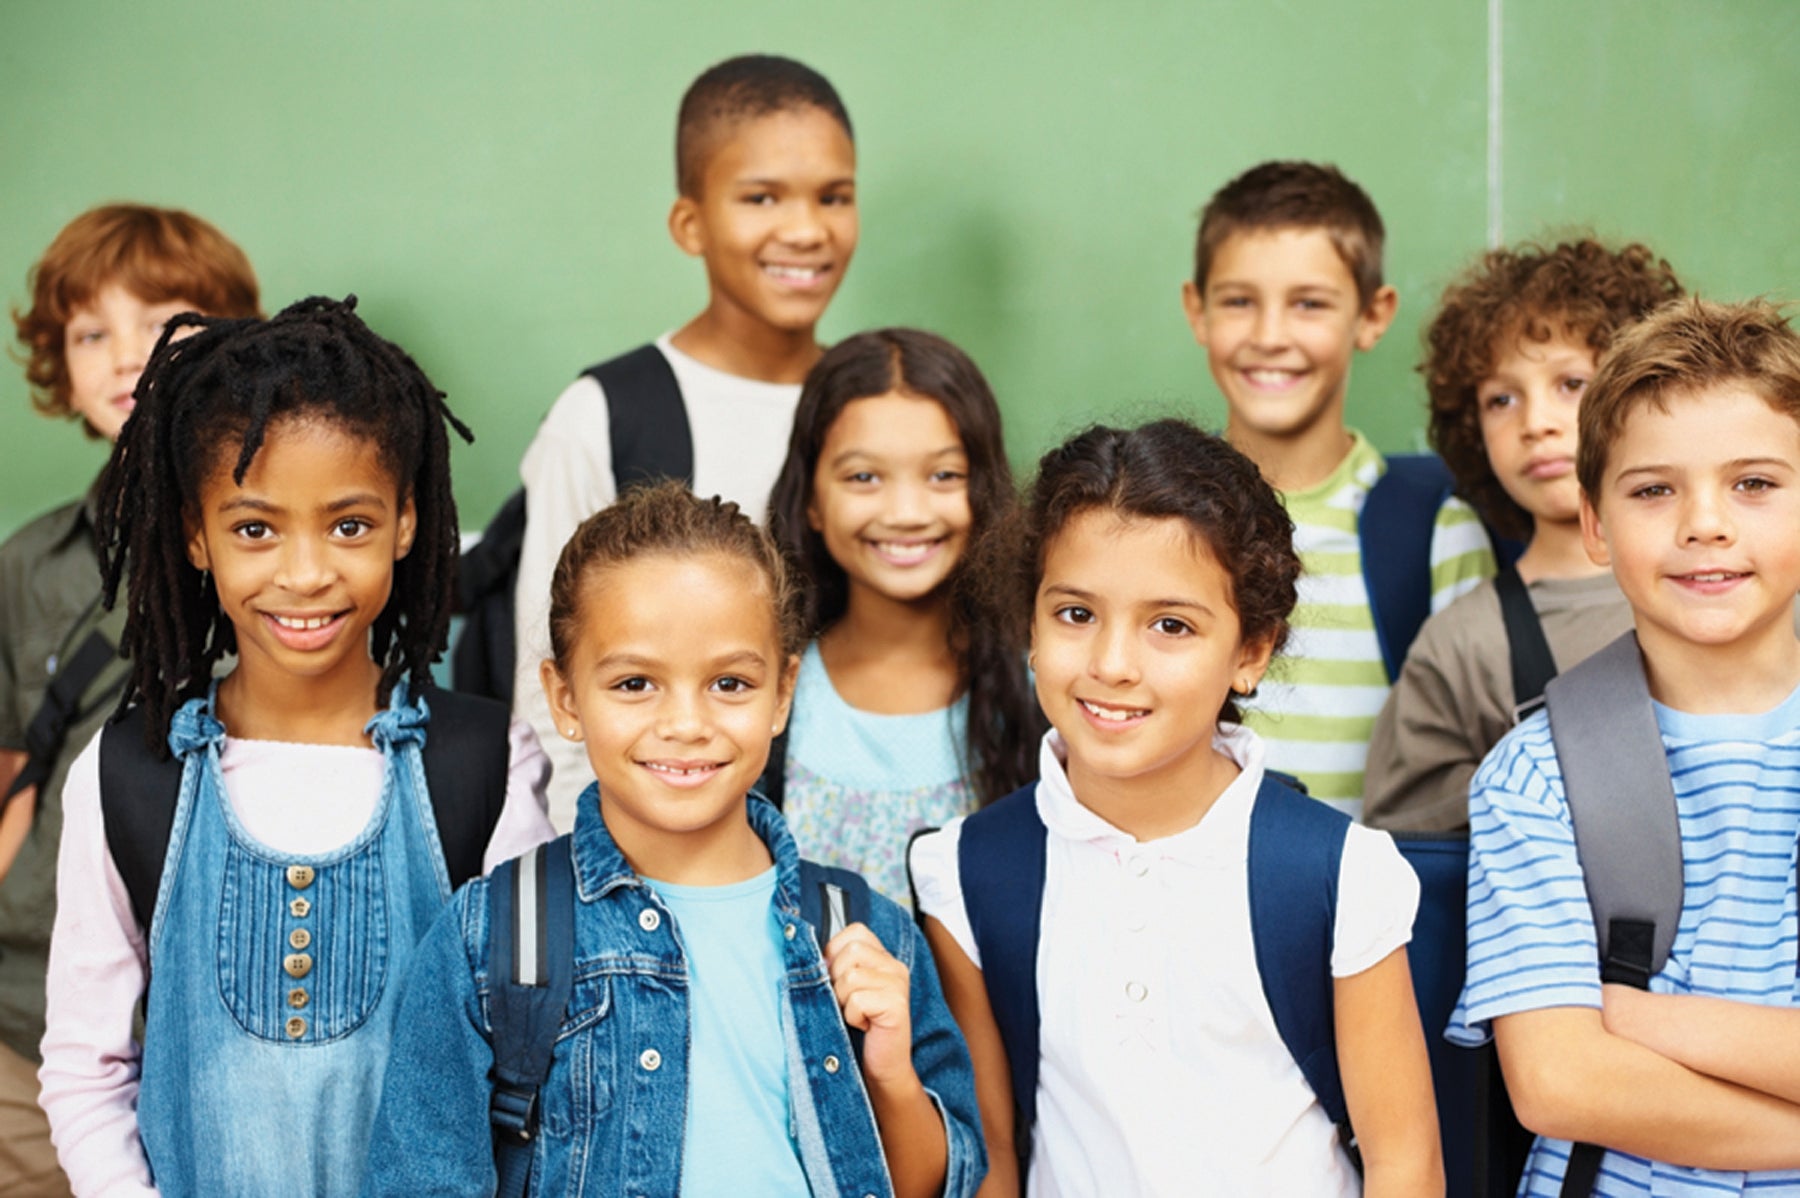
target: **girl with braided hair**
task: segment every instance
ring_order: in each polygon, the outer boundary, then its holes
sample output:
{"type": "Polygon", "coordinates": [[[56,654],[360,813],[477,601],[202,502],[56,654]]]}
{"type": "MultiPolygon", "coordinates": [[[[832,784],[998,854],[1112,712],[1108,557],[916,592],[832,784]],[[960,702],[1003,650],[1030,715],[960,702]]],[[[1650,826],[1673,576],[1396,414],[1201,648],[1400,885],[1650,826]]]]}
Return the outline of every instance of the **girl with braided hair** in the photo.
{"type": "Polygon", "coordinates": [[[416,940],[448,898],[473,823],[483,870],[550,837],[542,802],[547,763],[529,729],[505,718],[459,720],[506,762],[503,800],[464,780],[429,794],[428,736],[471,702],[430,689],[428,667],[445,642],[458,533],[449,479],[447,425],[469,437],[409,355],[370,331],[347,301],[310,298],[267,320],[171,320],[137,388],[137,402],[100,484],[97,519],[108,602],[126,593],[127,711],[76,759],[68,784],[41,1076],[54,1142],[78,1194],[355,1194],[361,1178],[399,985],[416,940]],[[140,779],[174,758],[167,851],[150,864],[153,901],[133,889],[119,759],[140,779]],[[139,1000],[146,1011],[141,1050],[132,1029],[139,1000]]]}

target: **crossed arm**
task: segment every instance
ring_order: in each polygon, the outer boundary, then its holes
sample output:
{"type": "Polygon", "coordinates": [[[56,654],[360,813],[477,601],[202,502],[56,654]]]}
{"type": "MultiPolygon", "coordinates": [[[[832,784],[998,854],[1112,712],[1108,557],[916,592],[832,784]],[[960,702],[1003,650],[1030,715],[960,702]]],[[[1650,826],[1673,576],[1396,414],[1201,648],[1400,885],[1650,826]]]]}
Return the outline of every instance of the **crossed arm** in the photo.
{"type": "Polygon", "coordinates": [[[1688,1167],[1734,1170],[1800,1169],[1800,1011],[1699,996],[1653,994],[1607,985],[1601,1010],[1583,1007],[1549,1007],[1495,1018],[1494,1031],[1504,1076],[1521,1121],[1533,1131],[1552,1138],[1584,1142],[1688,1167]]]}

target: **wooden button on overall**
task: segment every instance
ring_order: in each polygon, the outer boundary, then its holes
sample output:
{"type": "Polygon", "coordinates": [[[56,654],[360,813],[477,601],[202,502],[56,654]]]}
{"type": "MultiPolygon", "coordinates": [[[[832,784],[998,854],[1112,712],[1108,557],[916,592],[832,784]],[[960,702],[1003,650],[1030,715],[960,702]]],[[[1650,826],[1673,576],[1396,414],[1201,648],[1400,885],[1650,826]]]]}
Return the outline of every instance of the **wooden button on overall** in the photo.
{"type": "Polygon", "coordinates": [[[288,938],[290,946],[296,950],[305,950],[310,946],[312,938],[310,932],[304,928],[296,928],[291,931],[288,938]]]}
{"type": "Polygon", "coordinates": [[[315,872],[312,866],[295,864],[287,867],[286,876],[288,883],[297,889],[305,889],[311,885],[315,877],[315,872]]]}
{"type": "Polygon", "coordinates": [[[295,918],[304,919],[310,914],[311,904],[309,900],[303,897],[297,897],[292,899],[289,905],[290,914],[295,918]]]}
{"type": "Polygon", "coordinates": [[[283,964],[285,971],[292,977],[296,979],[304,978],[311,970],[313,963],[313,958],[307,953],[296,953],[285,956],[283,964]]]}
{"type": "Polygon", "coordinates": [[[309,1001],[309,995],[305,989],[296,987],[290,990],[287,997],[288,1005],[293,1008],[298,1009],[304,1008],[309,1001]]]}
{"type": "Polygon", "coordinates": [[[307,1028],[306,1020],[300,1016],[292,1016],[286,1022],[285,1029],[289,1037],[297,1039],[305,1035],[307,1028]]]}

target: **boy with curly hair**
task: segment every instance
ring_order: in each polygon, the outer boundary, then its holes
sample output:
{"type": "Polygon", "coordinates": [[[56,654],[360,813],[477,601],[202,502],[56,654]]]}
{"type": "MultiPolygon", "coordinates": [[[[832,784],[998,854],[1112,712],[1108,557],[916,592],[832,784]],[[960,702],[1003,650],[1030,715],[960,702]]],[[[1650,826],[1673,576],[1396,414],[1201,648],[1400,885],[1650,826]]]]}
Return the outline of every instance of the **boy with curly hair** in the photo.
{"type": "Polygon", "coordinates": [[[1614,335],[1683,291],[1671,268],[1640,243],[1614,248],[1587,237],[1547,247],[1531,243],[1487,252],[1446,290],[1425,337],[1431,442],[1456,477],[1458,492],[1474,503],[1491,528],[1527,543],[1520,560],[1426,621],[1371,736],[1364,814],[1370,824],[1397,831],[1466,832],[1468,783],[1484,756],[1516,721],[1515,708],[1537,696],[1516,696],[1499,588],[1523,585],[1558,668],[1571,666],[1630,628],[1631,614],[1608,569],[1589,560],[1581,544],[1575,464],[1578,404],[1614,335]]]}

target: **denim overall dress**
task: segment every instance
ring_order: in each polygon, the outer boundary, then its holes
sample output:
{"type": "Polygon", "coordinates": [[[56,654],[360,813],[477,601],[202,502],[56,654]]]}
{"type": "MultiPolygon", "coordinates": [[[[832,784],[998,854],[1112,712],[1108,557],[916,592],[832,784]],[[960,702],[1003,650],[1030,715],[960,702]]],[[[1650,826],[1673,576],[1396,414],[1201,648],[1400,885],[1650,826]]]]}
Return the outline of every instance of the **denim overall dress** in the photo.
{"type": "Polygon", "coordinates": [[[240,824],[223,789],[219,753],[225,729],[211,714],[209,700],[191,700],[173,718],[168,743],[185,767],[148,943],[151,966],[138,1111],[141,1136],[156,1185],[166,1197],[293,1194],[354,1196],[360,1187],[404,971],[418,939],[449,897],[450,886],[423,774],[424,706],[407,700],[403,683],[366,729],[385,760],[384,784],[373,817],[353,842],[325,854],[301,857],[278,853],[254,840],[240,824]]]}

